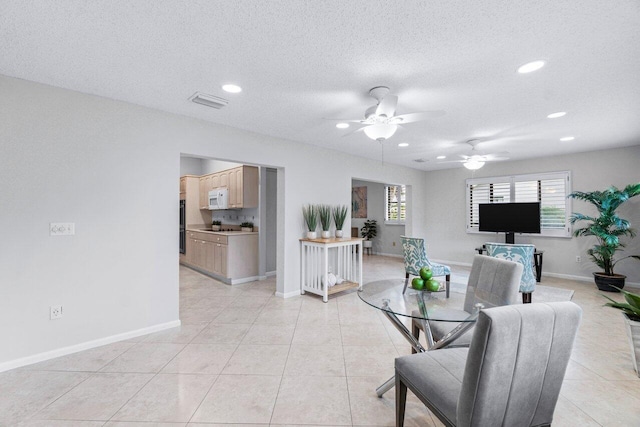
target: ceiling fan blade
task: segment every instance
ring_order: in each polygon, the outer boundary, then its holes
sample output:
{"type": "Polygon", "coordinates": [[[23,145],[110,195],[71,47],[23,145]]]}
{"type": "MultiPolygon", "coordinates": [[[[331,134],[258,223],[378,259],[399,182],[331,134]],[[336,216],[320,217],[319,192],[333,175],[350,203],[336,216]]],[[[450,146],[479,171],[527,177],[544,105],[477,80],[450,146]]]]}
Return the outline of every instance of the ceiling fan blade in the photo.
{"type": "Polygon", "coordinates": [[[397,119],[397,124],[402,124],[420,121],[427,120],[425,119],[440,117],[447,113],[442,110],[435,110],[433,111],[427,111],[414,113],[410,113],[397,116],[393,117],[394,123],[397,119]]]}
{"type": "Polygon", "coordinates": [[[329,118],[323,118],[323,120],[336,121],[340,122],[355,123],[363,123],[366,121],[363,119],[347,119],[329,118]]]}
{"type": "Polygon", "coordinates": [[[369,126],[363,126],[359,128],[344,134],[343,137],[350,136],[358,132],[365,131],[363,130],[369,126]]]}
{"type": "Polygon", "coordinates": [[[393,117],[395,113],[398,100],[398,97],[394,95],[388,95],[383,98],[379,104],[376,109],[376,116],[385,116],[389,118],[393,117]]]}

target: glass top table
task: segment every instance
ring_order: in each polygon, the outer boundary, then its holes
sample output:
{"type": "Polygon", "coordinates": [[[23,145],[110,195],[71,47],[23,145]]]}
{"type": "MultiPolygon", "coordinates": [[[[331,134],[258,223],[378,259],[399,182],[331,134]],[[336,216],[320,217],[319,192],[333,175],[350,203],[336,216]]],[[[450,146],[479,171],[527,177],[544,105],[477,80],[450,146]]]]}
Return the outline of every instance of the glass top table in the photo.
{"type": "MultiPolygon", "coordinates": [[[[416,352],[424,352],[439,349],[449,346],[459,337],[472,327],[476,320],[480,309],[484,307],[480,304],[476,304],[472,313],[465,312],[463,308],[466,291],[466,284],[449,283],[450,294],[448,298],[442,284],[441,291],[433,292],[416,290],[408,286],[404,292],[405,279],[393,279],[370,282],[364,285],[357,293],[360,299],[367,304],[382,311],[385,316],[407,340],[416,352]],[[430,325],[432,321],[458,323],[451,331],[436,341],[433,337],[430,325]],[[419,324],[424,332],[427,344],[426,349],[406,326],[405,321],[410,320],[419,324]]],[[[394,386],[395,380],[393,376],[376,390],[379,397],[394,386]]]]}
{"type": "Polygon", "coordinates": [[[358,291],[359,298],[370,306],[393,315],[413,318],[419,320],[426,320],[452,322],[473,322],[475,319],[469,319],[469,314],[463,311],[464,302],[466,291],[466,286],[450,282],[450,294],[448,299],[444,290],[433,292],[416,290],[409,286],[403,294],[404,279],[373,281],[363,285],[362,289],[358,291]]]}

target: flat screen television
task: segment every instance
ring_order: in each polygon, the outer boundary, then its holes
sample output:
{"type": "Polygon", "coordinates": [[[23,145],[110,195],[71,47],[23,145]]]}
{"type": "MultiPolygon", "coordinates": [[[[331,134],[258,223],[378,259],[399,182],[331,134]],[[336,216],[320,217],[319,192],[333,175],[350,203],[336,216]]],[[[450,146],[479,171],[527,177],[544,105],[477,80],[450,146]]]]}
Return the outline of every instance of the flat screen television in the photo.
{"type": "Polygon", "coordinates": [[[479,231],[494,232],[503,232],[507,233],[507,243],[513,243],[513,233],[540,233],[540,202],[534,202],[532,203],[507,203],[479,204],[479,231]]]}

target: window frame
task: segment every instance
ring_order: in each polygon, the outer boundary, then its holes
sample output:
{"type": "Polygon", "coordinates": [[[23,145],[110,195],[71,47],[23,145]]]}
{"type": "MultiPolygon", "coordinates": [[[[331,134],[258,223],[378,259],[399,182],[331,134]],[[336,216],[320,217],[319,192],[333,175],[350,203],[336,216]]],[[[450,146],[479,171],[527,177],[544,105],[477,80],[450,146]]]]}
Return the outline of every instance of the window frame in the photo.
{"type": "MultiPolygon", "coordinates": [[[[565,212],[565,223],[563,227],[555,228],[545,228],[541,226],[541,234],[527,233],[516,233],[523,235],[535,237],[553,237],[572,238],[572,228],[569,220],[572,210],[572,203],[571,199],[567,197],[572,191],[572,179],[570,171],[558,171],[556,172],[551,172],[478,178],[470,178],[465,180],[465,186],[466,194],[465,198],[466,222],[466,232],[469,234],[496,234],[492,232],[482,232],[478,230],[478,225],[472,225],[472,213],[473,207],[471,203],[471,186],[481,184],[490,184],[509,183],[510,202],[515,202],[516,198],[516,182],[555,180],[562,179],[565,183],[565,195],[564,200],[565,212]]],[[[538,201],[541,201],[542,193],[538,193],[538,201]]]]}
{"type": "Polygon", "coordinates": [[[406,185],[399,185],[385,184],[384,189],[384,199],[385,203],[384,224],[387,225],[405,225],[406,221],[407,211],[407,200],[406,185]],[[389,194],[390,188],[397,188],[397,191],[400,196],[400,200],[398,202],[398,219],[389,219],[390,215],[389,194]],[[402,201],[402,192],[404,188],[404,201],[402,201]],[[405,217],[401,219],[401,213],[404,212],[405,217]],[[402,207],[404,204],[404,210],[402,207]]]}

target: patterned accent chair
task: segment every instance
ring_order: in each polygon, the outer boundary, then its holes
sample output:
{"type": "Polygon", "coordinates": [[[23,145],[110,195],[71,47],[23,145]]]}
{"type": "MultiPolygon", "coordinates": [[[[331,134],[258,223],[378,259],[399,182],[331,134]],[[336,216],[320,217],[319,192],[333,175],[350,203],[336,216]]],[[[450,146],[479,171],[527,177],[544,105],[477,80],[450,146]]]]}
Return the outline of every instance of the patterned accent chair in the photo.
{"type": "Polygon", "coordinates": [[[403,290],[404,295],[408,285],[410,275],[419,276],[419,269],[426,266],[432,270],[434,277],[445,276],[446,280],[445,289],[446,287],[446,297],[449,298],[450,288],[449,290],[451,270],[449,266],[444,265],[432,262],[427,257],[424,243],[424,239],[401,236],[401,240],[404,254],[405,278],[405,284],[403,290]]]}
{"type": "Polygon", "coordinates": [[[504,259],[520,263],[524,266],[519,289],[522,294],[523,303],[531,303],[532,293],[535,290],[536,280],[533,268],[535,246],[530,244],[515,244],[493,243],[485,243],[488,255],[492,257],[504,259]]]}

